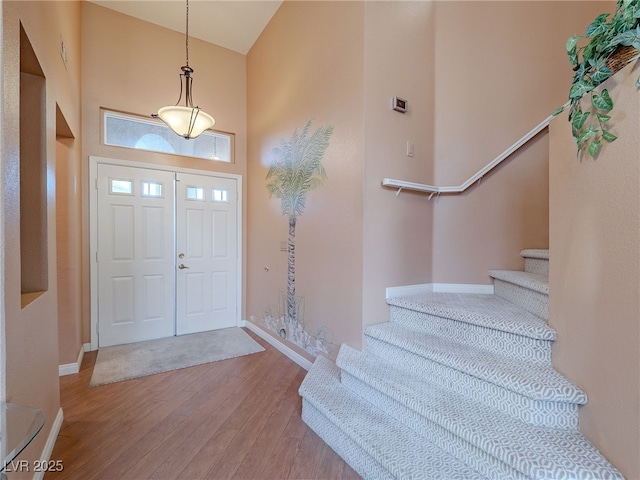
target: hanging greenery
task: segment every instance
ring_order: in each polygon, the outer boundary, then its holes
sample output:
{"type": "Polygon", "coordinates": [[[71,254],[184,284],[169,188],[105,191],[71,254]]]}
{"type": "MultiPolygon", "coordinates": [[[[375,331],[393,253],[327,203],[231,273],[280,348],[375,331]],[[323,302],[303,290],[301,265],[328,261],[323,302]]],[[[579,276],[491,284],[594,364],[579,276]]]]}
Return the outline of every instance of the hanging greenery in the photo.
{"type": "MultiPolygon", "coordinates": [[[[584,36],[574,35],[567,40],[566,48],[570,63],[575,73],[569,95],[569,120],[571,124],[573,137],[577,145],[578,156],[585,149],[592,158],[597,155],[604,142],[611,143],[618,137],[610,131],[607,124],[611,118],[610,112],[614,108],[614,103],[607,89],[596,88],[616,72],[631,62],[640,58],[640,0],[618,0],[614,15],[606,13],[598,15],[588,27],[584,36]]],[[[558,114],[566,108],[562,107],[553,114],[558,114]]],[[[640,76],[635,85],[640,88],[640,76]]]]}

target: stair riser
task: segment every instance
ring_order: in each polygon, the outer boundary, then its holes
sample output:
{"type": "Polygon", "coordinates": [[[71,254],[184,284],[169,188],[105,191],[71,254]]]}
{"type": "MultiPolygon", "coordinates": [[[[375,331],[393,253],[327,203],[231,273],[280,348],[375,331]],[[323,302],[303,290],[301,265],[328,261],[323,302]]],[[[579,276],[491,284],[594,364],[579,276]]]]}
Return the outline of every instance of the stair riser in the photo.
{"type": "Polygon", "coordinates": [[[435,444],[450,454],[463,461],[472,468],[491,479],[498,480],[527,480],[528,477],[510,467],[488,453],[473,445],[459,436],[404,405],[349,374],[343,371],[341,383],[348,388],[388,414],[401,423],[410,428],[430,442],[435,444]]]}
{"type": "Polygon", "coordinates": [[[436,445],[425,442],[411,430],[401,425],[387,414],[376,408],[340,384],[340,372],[337,366],[323,357],[318,357],[298,390],[304,400],[303,411],[304,418],[322,435],[327,436],[328,443],[340,454],[344,453],[350,463],[354,460],[354,468],[363,470],[363,463],[355,463],[354,459],[359,453],[365,463],[376,462],[375,470],[372,475],[366,474],[364,478],[431,479],[466,480],[471,478],[480,479],[478,473],[456,458],[448,454],[436,445]],[[324,417],[313,423],[313,407],[324,417]],[[338,430],[323,430],[320,424],[333,424],[338,430]]]}
{"type": "MultiPolygon", "coordinates": [[[[475,414],[468,415],[445,407],[447,401],[439,407],[423,403],[406,389],[390,387],[389,392],[405,392],[404,396],[381,395],[380,389],[375,389],[375,376],[364,380],[365,385],[352,386],[360,395],[340,382],[344,375],[337,366],[323,357],[319,357],[298,390],[303,398],[303,419],[366,478],[386,478],[432,480],[477,480],[487,477],[442,448],[442,441],[430,442],[413,428],[406,425],[401,413],[387,414],[409,404],[406,400],[412,398],[409,411],[424,418],[432,407],[442,414],[440,418],[449,418],[449,431],[483,452],[508,465],[507,469],[498,466],[500,472],[491,478],[505,478],[509,468],[515,471],[512,478],[523,478],[518,472],[526,472],[531,479],[596,480],[612,479],[623,480],[622,475],[583,437],[576,431],[570,432],[519,425],[495,412],[484,411],[466,400],[464,408],[475,414]],[[370,386],[374,391],[366,391],[370,386]]],[[[478,452],[466,452],[474,463],[487,463],[480,468],[487,469],[496,462],[478,452]]],[[[408,421],[413,427],[422,423],[418,417],[409,417],[408,421]]],[[[462,455],[468,447],[456,441],[462,455]]],[[[375,365],[376,361],[370,356],[369,364],[375,365]]],[[[394,377],[403,378],[397,371],[394,377]]],[[[423,391],[418,387],[415,392],[423,391]]]]}
{"type": "Polygon", "coordinates": [[[384,359],[405,370],[424,376],[426,380],[442,386],[495,409],[531,424],[563,429],[572,428],[577,424],[578,406],[574,404],[537,401],[431,360],[378,339],[366,336],[366,350],[370,353],[384,359]],[[542,424],[533,422],[544,422],[542,424]]]}
{"type": "Polygon", "coordinates": [[[394,347],[399,351],[410,352],[429,361],[463,373],[527,398],[550,402],[577,404],[586,404],[586,394],[551,366],[518,361],[505,356],[474,348],[444,339],[414,331],[398,324],[389,322],[384,324],[371,325],[365,329],[365,337],[379,340],[394,347]]]}
{"type": "Polygon", "coordinates": [[[495,294],[500,297],[503,298],[548,321],[548,295],[531,290],[527,288],[497,279],[494,282],[495,294]]]}
{"type": "Polygon", "coordinates": [[[540,364],[551,365],[551,341],[538,340],[511,333],[457,321],[429,314],[391,305],[390,310],[391,322],[398,323],[421,332],[447,339],[524,361],[540,364]]]}
{"type": "Polygon", "coordinates": [[[302,420],[350,466],[360,475],[364,478],[387,479],[393,479],[393,476],[359,446],[338,427],[334,424],[307,400],[303,397],[302,402],[302,420]]]}
{"type": "Polygon", "coordinates": [[[524,271],[530,273],[545,275],[549,275],[549,259],[529,258],[528,256],[525,260],[525,266],[524,271]]]}

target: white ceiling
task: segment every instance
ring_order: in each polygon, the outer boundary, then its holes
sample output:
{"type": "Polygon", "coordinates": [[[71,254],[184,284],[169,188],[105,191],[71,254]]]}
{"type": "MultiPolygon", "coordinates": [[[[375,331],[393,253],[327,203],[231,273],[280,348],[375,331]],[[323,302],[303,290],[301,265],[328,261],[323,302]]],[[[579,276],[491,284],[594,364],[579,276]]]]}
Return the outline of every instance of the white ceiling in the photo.
{"type": "MultiPolygon", "coordinates": [[[[283,0],[189,0],[189,35],[246,55],[281,4],[283,0]]],[[[93,3],[180,32],[185,33],[186,1],[166,0],[88,0],[93,3]]]]}

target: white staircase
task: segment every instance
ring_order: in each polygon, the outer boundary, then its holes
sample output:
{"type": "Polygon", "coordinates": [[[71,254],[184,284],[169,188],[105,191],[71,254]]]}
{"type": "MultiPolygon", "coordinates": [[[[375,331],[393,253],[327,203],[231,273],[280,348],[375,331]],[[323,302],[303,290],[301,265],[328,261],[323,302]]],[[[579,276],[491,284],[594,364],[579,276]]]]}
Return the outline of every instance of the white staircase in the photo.
{"type": "Polygon", "coordinates": [[[563,479],[620,479],[624,477],[578,432],[578,407],[588,401],[585,393],[556,371],[551,365],[551,345],[557,335],[548,325],[548,250],[524,250],[525,272],[493,270],[495,295],[439,293],[389,299],[391,321],[365,328],[366,349],[362,352],[343,344],[335,363],[319,356],[300,387],[303,404],[302,419],[365,479],[563,479]]]}

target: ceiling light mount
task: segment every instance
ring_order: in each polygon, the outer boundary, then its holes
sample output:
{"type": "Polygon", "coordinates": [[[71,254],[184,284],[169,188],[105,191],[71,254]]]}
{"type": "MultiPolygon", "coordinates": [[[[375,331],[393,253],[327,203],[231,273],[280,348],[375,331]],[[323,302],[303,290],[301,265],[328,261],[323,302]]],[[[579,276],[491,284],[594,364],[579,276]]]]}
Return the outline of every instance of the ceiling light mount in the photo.
{"type": "Polygon", "coordinates": [[[186,139],[196,138],[204,131],[212,127],[215,123],[214,118],[198,107],[193,105],[192,93],[193,89],[193,79],[192,75],[194,71],[189,65],[189,32],[188,28],[189,16],[189,0],[186,0],[186,26],[185,31],[186,65],[181,67],[180,82],[180,95],[177,103],[172,106],[166,106],[159,109],[157,114],[152,114],[152,117],[161,119],[164,123],[176,133],[186,139]],[[184,92],[185,98],[185,103],[183,107],[180,104],[184,92]]]}

